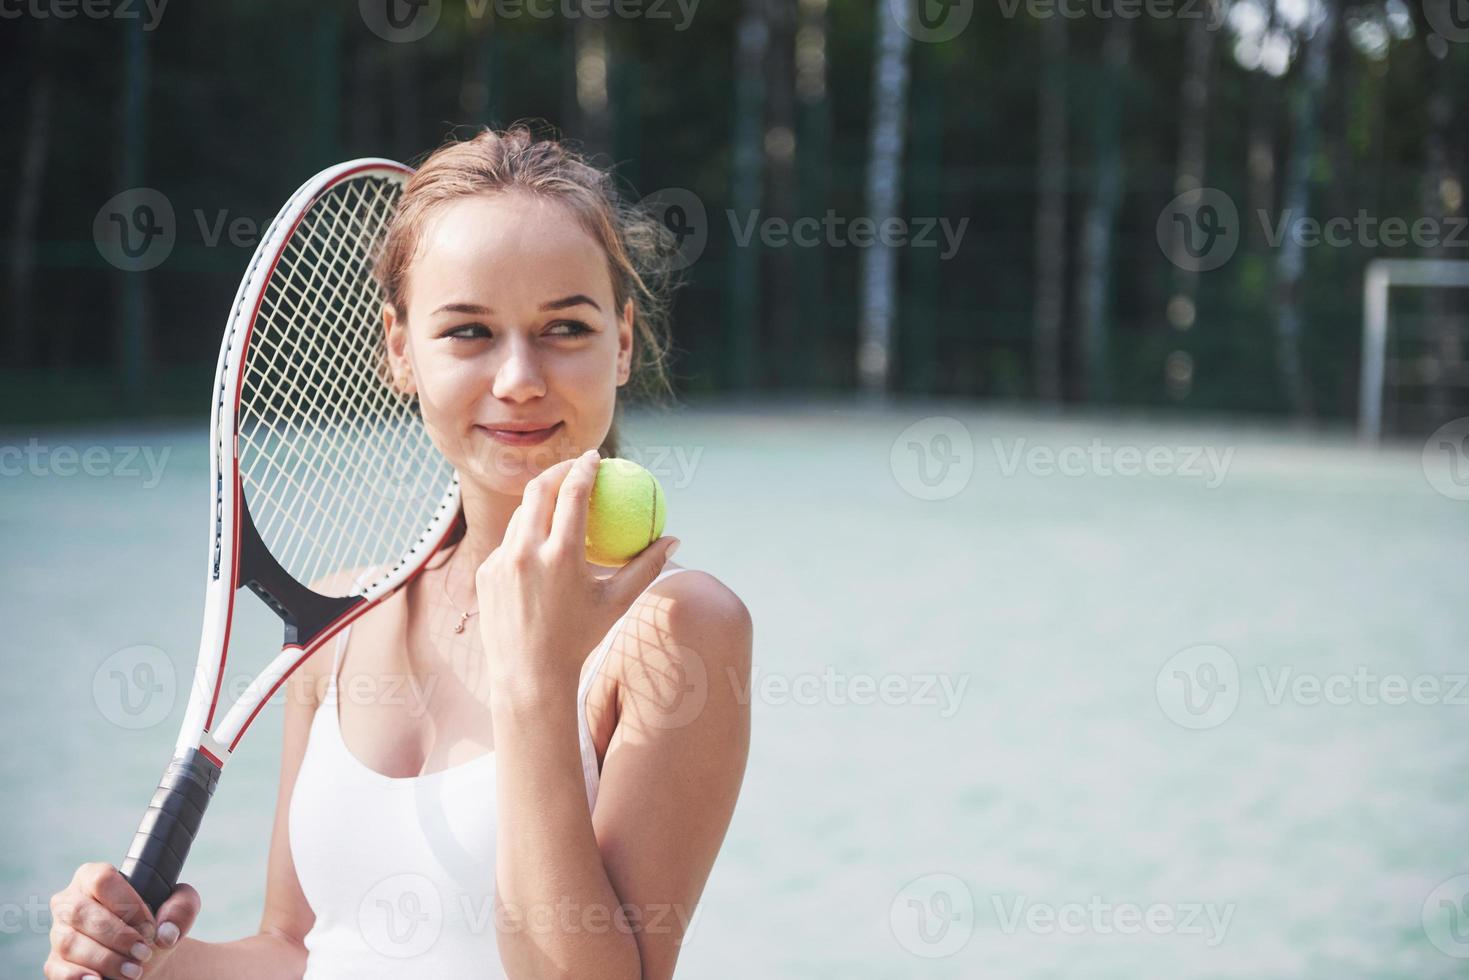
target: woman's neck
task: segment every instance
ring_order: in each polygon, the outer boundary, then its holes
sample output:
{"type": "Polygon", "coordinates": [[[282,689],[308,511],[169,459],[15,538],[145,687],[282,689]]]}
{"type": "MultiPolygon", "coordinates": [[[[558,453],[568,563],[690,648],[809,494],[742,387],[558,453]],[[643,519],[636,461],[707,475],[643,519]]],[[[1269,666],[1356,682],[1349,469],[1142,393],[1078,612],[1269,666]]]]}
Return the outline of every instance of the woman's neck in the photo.
{"type": "Polygon", "coordinates": [[[493,550],[502,543],[510,520],[523,497],[481,491],[464,495],[462,501],[466,526],[464,534],[456,549],[458,560],[472,568],[478,568],[493,550]]]}

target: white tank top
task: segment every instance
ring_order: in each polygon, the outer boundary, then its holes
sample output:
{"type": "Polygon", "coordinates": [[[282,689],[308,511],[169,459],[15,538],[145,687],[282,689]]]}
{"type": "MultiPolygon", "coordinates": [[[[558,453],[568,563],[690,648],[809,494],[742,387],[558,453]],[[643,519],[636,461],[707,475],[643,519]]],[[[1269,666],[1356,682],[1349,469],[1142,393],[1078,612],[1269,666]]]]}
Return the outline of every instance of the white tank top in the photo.
{"type": "MultiPolygon", "coordinates": [[[[337,710],[337,676],[349,629],[339,635],[327,690],[313,721],[289,809],[289,843],[298,879],[316,920],[304,940],[309,956],[303,980],[398,980],[402,978],[504,978],[497,947],[493,902],[496,840],[495,759],[493,751],[447,769],[417,777],[391,778],[367,767],[344,745],[337,710]]],[[[576,697],[581,762],[589,808],[594,808],[599,782],[598,760],[586,717],[586,697],[626,616],[622,617],[589,655],[576,697]]],[[[655,581],[686,569],[668,567],[655,581]]]]}

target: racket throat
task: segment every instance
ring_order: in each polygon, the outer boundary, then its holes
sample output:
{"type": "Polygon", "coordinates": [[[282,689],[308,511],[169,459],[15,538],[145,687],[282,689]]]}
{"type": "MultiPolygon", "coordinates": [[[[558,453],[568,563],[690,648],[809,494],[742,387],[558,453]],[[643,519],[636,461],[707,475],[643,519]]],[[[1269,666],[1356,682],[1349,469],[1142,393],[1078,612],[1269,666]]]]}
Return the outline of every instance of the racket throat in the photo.
{"type": "Polygon", "coordinates": [[[306,648],[332,624],[366,600],[360,596],[329,597],[316,592],[297,581],[280,564],[264,544],[242,496],[237,559],[241,577],[240,585],[248,587],[282,619],[285,627],[284,645],[306,648]]]}

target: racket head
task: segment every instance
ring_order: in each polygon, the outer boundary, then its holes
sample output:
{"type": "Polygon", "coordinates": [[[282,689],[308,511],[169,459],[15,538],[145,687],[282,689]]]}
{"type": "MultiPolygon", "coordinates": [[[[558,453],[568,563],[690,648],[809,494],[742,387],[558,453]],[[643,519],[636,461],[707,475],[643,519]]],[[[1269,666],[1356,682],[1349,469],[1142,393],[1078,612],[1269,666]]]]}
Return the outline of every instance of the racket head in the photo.
{"type": "Polygon", "coordinates": [[[415,398],[394,386],[385,353],[381,290],[372,272],[379,247],[411,169],[394,161],[364,158],[329,167],[298,188],[278,214],[255,251],[231,308],[217,366],[211,417],[211,502],[206,611],[194,686],[177,748],[201,747],[222,763],[261,708],[294,668],[340,629],[415,576],[450,535],[460,512],[459,477],[430,440],[415,398]],[[242,585],[252,588],[286,623],[286,647],[226,712],[219,699],[236,593],[242,585]]]}
{"type": "Polygon", "coordinates": [[[292,578],[322,594],[375,596],[399,584],[436,528],[458,511],[458,476],[431,441],[414,397],[395,388],[387,361],[382,315],[383,296],[372,273],[379,245],[409,172],[407,168],[365,164],[347,167],[317,188],[281,238],[269,272],[261,281],[240,351],[234,429],[235,462],[247,508],[267,550],[292,578]]]}

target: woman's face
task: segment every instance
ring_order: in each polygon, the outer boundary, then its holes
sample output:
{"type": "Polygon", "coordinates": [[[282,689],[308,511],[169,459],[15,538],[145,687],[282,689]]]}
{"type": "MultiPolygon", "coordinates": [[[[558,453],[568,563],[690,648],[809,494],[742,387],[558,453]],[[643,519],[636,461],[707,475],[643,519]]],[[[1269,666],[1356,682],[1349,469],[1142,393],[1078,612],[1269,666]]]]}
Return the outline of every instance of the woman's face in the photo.
{"type": "Polygon", "coordinates": [[[384,312],[390,362],[400,387],[417,393],[430,436],[466,482],[500,493],[520,494],[529,480],[552,464],[600,446],[611,428],[617,388],[628,379],[632,342],[632,303],[615,310],[607,259],[597,243],[562,205],[516,192],[465,198],[446,204],[427,222],[407,277],[407,317],[390,307],[384,312]],[[504,431],[515,428],[547,430],[524,435],[504,431]]]}

